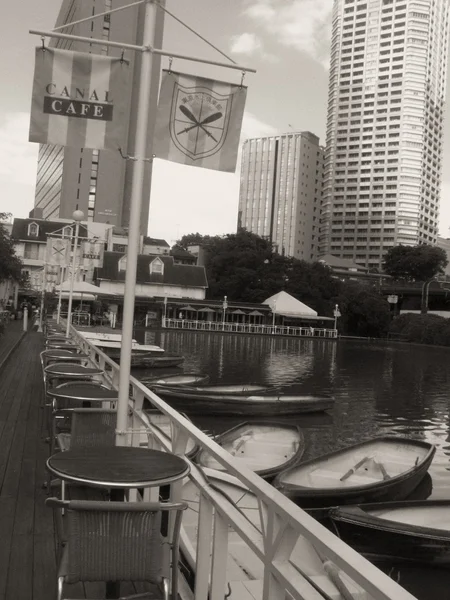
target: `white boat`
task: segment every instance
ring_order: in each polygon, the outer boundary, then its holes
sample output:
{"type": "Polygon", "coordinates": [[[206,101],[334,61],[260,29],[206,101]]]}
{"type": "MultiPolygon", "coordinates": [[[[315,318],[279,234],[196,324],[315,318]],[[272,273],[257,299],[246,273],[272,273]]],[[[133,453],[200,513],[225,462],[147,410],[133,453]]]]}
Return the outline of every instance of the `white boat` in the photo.
{"type": "MultiPolygon", "coordinates": [[[[88,340],[96,340],[116,342],[121,342],[122,338],[122,334],[102,333],[98,332],[82,331],[80,333],[88,340]]],[[[134,338],[132,341],[138,343],[134,338]]]]}
{"type": "MultiPolygon", "coordinates": [[[[132,352],[153,352],[164,353],[164,349],[158,346],[154,345],[146,345],[133,341],[132,344],[132,352]]],[[[109,349],[121,350],[121,342],[115,341],[106,341],[93,339],[89,339],[90,343],[97,347],[109,349]]]]}
{"type": "MultiPolygon", "coordinates": [[[[263,598],[263,588],[264,566],[259,558],[230,526],[228,530],[228,555],[226,567],[226,578],[228,589],[227,600],[239,600],[245,599],[259,600],[263,598]]],[[[298,540],[291,555],[290,563],[310,584],[318,592],[310,597],[316,600],[344,600],[345,596],[340,593],[329,573],[329,563],[324,563],[310,542],[303,535],[298,540]]],[[[223,494],[224,502],[229,502],[238,508],[245,517],[258,531],[262,531],[261,518],[267,523],[267,516],[262,505],[251,491],[237,479],[227,473],[205,468],[203,472],[207,478],[206,484],[223,494]]],[[[181,548],[184,562],[195,577],[196,552],[200,491],[191,480],[183,486],[182,497],[189,505],[183,516],[181,531],[181,548]]],[[[371,600],[370,596],[342,571],[334,567],[334,573],[338,575],[341,582],[354,600],[371,600]]],[[[292,598],[287,592],[286,599],[292,598]]]]}

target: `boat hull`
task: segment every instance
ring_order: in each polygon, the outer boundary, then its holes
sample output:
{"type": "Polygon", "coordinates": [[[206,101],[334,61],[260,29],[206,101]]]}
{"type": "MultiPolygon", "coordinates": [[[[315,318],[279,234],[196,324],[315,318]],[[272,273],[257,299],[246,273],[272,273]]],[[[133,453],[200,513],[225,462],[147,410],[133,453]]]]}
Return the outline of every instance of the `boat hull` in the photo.
{"type": "MultiPolygon", "coordinates": [[[[416,488],[425,476],[429,468],[435,453],[435,447],[425,442],[400,438],[392,438],[386,437],[356,445],[306,462],[297,467],[285,470],[276,477],[274,484],[280,491],[303,508],[318,508],[394,500],[403,500],[416,488]],[[379,480],[364,484],[356,484],[349,487],[341,486],[338,476],[335,487],[310,487],[294,483],[288,480],[288,476],[293,473],[292,469],[297,469],[298,473],[317,470],[322,465],[326,468],[330,460],[346,454],[359,452],[376,443],[387,443],[391,442],[393,446],[397,443],[403,447],[411,447],[411,458],[420,451],[424,457],[415,466],[414,464],[399,474],[385,479],[380,476],[379,480]]],[[[342,474],[348,469],[344,468],[342,474]]],[[[358,461],[354,460],[353,465],[358,461]]]]}
{"type": "MultiPolygon", "coordinates": [[[[270,481],[282,470],[299,462],[304,452],[305,446],[304,436],[299,426],[273,423],[252,422],[242,423],[221,434],[215,438],[215,442],[224,448],[245,466],[249,468],[266,480],[270,481]]],[[[213,469],[222,470],[222,465],[216,461],[205,451],[200,451],[195,460],[200,466],[213,469]]]]}
{"type": "Polygon", "coordinates": [[[255,416],[280,415],[296,415],[330,410],[334,404],[334,399],[310,396],[250,396],[206,394],[201,397],[181,389],[169,389],[164,386],[154,386],[153,391],[165,399],[170,399],[169,402],[174,408],[194,414],[196,413],[214,415],[250,415],[255,416]]]}
{"type": "Polygon", "coordinates": [[[359,552],[374,560],[392,560],[432,566],[446,567],[450,566],[450,531],[441,530],[430,527],[422,526],[382,518],[369,513],[373,510],[389,510],[395,512],[404,508],[431,511],[435,508],[445,508],[450,514],[450,500],[430,500],[426,501],[412,501],[379,503],[339,508],[330,511],[330,516],[340,537],[359,552]]]}
{"type": "Polygon", "coordinates": [[[181,386],[203,384],[209,382],[209,376],[200,374],[190,373],[182,373],[184,374],[179,374],[155,377],[145,378],[141,380],[147,387],[151,388],[158,385],[181,386]]]}
{"type": "Polygon", "coordinates": [[[147,356],[143,356],[139,355],[132,355],[131,360],[131,366],[133,369],[140,368],[148,369],[153,368],[166,368],[173,367],[181,365],[184,361],[184,357],[180,356],[155,356],[151,355],[147,356]]]}

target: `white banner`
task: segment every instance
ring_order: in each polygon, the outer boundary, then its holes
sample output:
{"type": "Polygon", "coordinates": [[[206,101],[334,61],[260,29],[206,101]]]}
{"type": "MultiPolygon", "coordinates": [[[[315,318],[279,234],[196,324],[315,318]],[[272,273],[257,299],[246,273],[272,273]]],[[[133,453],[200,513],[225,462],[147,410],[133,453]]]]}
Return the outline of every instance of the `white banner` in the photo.
{"type": "Polygon", "coordinates": [[[228,172],[235,172],[247,89],[246,87],[224,82],[167,71],[164,71],[162,81],[155,130],[153,151],[156,157],[184,164],[228,172]]]}
{"type": "Polygon", "coordinates": [[[81,244],[81,263],[85,269],[96,267],[102,268],[103,264],[104,246],[104,241],[83,241],[81,244]]]}
{"type": "Polygon", "coordinates": [[[46,262],[48,265],[67,266],[70,261],[70,239],[62,238],[53,238],[49,237],[47,240],[46,257],[46,262]]]}
{"type": "Polygon", "coordinates": [[[33,142],[82,148],[105,149],[115,150],[124,145],[127,121],[128,78],[130,69],[128,61],[118,58],[73,51],[37,47],[36,51],[29,140],[33,142]]]}

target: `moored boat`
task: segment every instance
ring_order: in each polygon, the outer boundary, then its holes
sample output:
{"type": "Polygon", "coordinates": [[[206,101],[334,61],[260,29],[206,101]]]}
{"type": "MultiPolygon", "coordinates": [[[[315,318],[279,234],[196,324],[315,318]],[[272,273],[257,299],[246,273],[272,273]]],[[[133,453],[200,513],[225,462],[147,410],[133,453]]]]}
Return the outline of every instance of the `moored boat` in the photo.
{"type": "Polygon", "coordinates": [[[143,353],[136,354],[132,352],[131,361],[131,368],[165,368],[179,366],[184,362],[184,356],[170,355],[156,356],[152,353],[149,354],[143,353]]]}
{"type": "MultiPolygon", "coordinates": [[[[343,572],[339,571],[341,590],[343,584],[348,592],[346,597],[341,594],[329,572],[329,565],[324,562],[310,542],[304,537],[300,535],[290,557],[290,566],[303,576],[306,585],[310,586],[310,597],[318,600],[322,598],[340,600],[350,597],[355,600],[365,600],[369,597],[358,585],[343,572]]],[[[241,600],[247,598],[262,600],[263,592],[264,565],[253,550],[247,545],[230,525],[227,530],[228,534],[226,568],[227,600],[241,600]]],[[[205,486],[210,485],[223,496],[223,508],[229,502],[230,510],[236,508],[255,528],[258,532],[262,532],[268,520],[266,508],[250,490],[236,478],[227,473],[206,468],[203,472],[205,476],[205,486]]],[[[180,547],[182,552],[183,564],[191,573],[195,581],[197,532],[199,524],[199,512],[200,490],[191,480],[186,482],[182,491],[182,499],[188,503],[188,507],[183,516],[180,547]]],[[[286,592],[286,600],[292,597],[286,592]]]]}
{"type": "Polygon", "coordinates": [[[415,489],[427,472],[435,452],[435,447],[427,442],[393,437],[379,437],[316,458],[282,471],[275,479],[274,485],[287,496],[303,507],[314,508],[388,500],[402,500],[415,489]]]}
{"type": "Polygon", "coordinates": [[[250,394],[262,394],[266,392],[269,392],[275,388],[264,385],[258,384],[215,384],[213,385],[187,386],[183,388],[183,392],[185,395],[202,396],[247,396],[250,394]]]}
{"type": "MultiPolygon", "coordinates": [[[[156,409],[148,409],[144,411],[148,418],[152,428],[158,432],[168,440],[168,441],[172,439],[172,427],[170,418],[168,416],[156,409]]],[[[189,458],[191,458],[197,453],[199,448],[197,443],[191,438],[188,439],[185,455],[189,458]]],[[[148,441],[146,438],[143,443],[146,445],[148,441]]],[[[181,415],[188,419],[187,415],[181,415]]]]}
{"type": "Polygon", "coordinates": [[[192,413],[202,413],[212,415],[251,415],[264,417],[269,415],[287,415],[319,412],[331,409],[334,404],[334,398],[325,397],[273,394],[268,395],[222,393],[218,394],[208,393],[198,394],[195,390],[201,388],[191,388],[187,386],[161,386],[153,386],[153,391],[165,399],[170,397],[170,403],[177,409],[192,413]]]}
{"type": "Polygon", "coordinates": [[[373,559],[404,561],[418,563],[429,566],[449,567],[450,563],[450,500],[409,501],[363,504],[336,508],[330,511],[330,516],[341,538],[358,551],[373,559]]]}
{"type": "MultiPolygon", "coordinates": [[[[301,429],[295,425],[271,423],[246,422],[236,426],[216,437],[215,441],[244,465],[266,479],[271,479],[280,471],[299,462],[303,454],[305,446],[304,438],[301,429]]],[[[222,465],[205,451],[201,451],[196,457],[196,462],[203,467],[220,470],[224,469],[222,465]]]]}
{"type": "Polygon", "coordinates": [[[152,388],[153,386],[162,385],[176,386],[195,385],[206,383],[210,380],[208,375],[192,373],[182,373],[180,374],[171,374],[166,376],[142,378],[141,380],[147,387],[152,388]]]}

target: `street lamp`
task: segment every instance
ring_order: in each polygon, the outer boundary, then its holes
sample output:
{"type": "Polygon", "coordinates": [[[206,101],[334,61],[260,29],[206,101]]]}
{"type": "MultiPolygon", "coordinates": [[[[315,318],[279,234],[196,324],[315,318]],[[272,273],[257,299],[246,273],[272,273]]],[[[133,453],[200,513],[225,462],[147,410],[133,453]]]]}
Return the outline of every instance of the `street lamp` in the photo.
{"type": "Polygon", "coordinates": [[[334,318],[334,330],[337,330],[337,320],[341,315],[340,310],[338,304],[336,304],[333,312],[334,318]]]}
{"type": "Polygon", "coordinates": [[[75,235],[73,248],[72,265],[72,269],[70,281],[69,301],[68,306],[67,325],[66,332],[66,336],[68,339],[70,332],[70,328],[72,312],[72,302],[74,283],[75,276],[76,256],[78,243],[79,231],[80,222],[84,219],[84,213],[77,208],[73,213],[72,217],[75,222],[75,235]]]}
{"type": "Polygon", "coordinates": [[[223,315],[222,328],[224,331],[225,327],[226,311],[226,310],[228,306],[227,297],[228,296],[224,296],[223,305],[222,304],[223,310],[223,315]]]}

